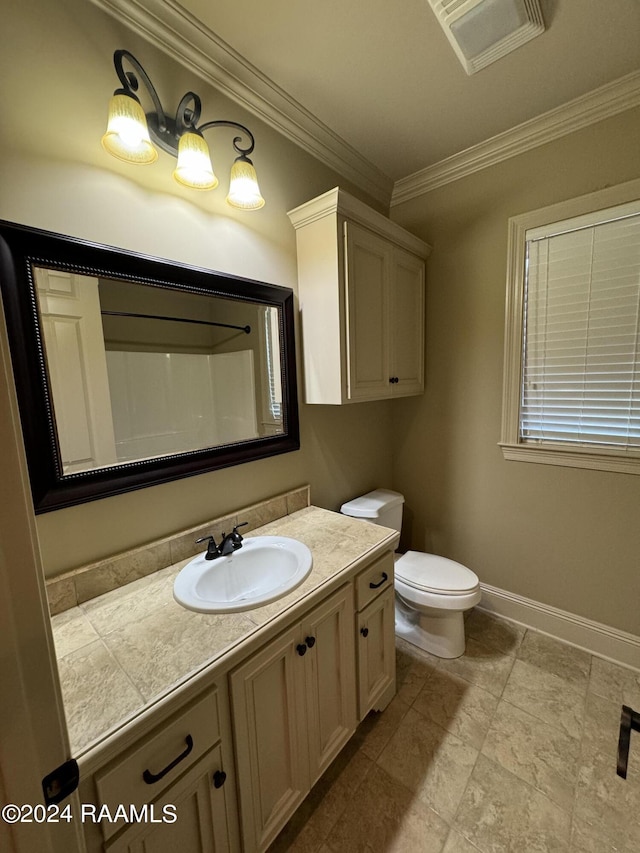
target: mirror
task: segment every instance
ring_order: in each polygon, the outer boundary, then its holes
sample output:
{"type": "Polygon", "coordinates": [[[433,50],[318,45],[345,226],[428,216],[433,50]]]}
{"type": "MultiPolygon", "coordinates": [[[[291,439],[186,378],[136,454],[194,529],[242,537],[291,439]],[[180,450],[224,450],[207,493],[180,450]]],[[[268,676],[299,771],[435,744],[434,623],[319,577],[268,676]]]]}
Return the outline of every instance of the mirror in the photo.
{"type": "Polygon", "coordinates": [[[0,277],[35,509],[42,512],[299,448],[292,290],[177,264],[0,221],[0,277]]]}

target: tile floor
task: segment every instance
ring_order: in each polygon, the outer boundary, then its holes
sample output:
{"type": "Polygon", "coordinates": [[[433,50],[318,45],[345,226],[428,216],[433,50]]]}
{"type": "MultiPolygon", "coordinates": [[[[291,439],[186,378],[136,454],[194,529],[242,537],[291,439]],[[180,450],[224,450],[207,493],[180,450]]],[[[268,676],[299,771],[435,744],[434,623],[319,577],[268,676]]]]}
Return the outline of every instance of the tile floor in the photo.
{"type": "Polygon", "coordinates": [[[638,853],[640,849],[640,735],[633,735],[627,782],[616,776],[616,756],[621,704],[640,709],[640,674],[594,656],[476,609],[468,617],[466,655],[454,661],[439,660],[397,639],[397,696],[382,714],[370,714],[270,848],[271,853],[519,853],[638,853]]]}

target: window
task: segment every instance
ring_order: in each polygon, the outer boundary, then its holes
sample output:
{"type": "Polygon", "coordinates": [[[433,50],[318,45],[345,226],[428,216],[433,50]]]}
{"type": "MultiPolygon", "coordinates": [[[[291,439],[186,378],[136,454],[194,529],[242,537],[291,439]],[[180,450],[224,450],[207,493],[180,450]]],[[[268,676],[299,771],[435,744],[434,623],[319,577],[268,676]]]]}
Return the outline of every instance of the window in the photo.
{"type": "Polygon", "coordinates": [[[636,473],[640,474],[640,199],[640,180],[510,220],[502,448],[505,458],[636,473]]]}

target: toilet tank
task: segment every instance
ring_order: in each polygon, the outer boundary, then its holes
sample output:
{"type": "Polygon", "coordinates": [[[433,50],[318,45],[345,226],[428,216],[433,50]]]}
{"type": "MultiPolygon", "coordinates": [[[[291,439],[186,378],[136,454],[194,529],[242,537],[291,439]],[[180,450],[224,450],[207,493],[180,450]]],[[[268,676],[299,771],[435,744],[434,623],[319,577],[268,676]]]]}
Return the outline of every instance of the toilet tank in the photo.
{"type": "Polygon", "coordinates": [[[351,517],[358,518],[399,531],[401,531],[404,497],[399,493],[390,490],[378,489],[344,503],[341,507],[341,513],[351,517]]]}

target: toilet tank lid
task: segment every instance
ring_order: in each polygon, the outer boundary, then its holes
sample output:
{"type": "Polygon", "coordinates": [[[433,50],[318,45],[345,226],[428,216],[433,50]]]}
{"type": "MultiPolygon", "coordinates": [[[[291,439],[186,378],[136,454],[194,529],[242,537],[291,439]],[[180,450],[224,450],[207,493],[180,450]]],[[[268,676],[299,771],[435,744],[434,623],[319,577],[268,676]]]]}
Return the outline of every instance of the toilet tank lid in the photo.
{"type": "Polygon", "coordinates": [[[352,517],[369,518],[378,518],[384,512],[394,507],[404,503],[404,498],[402,494],[389,490],[381,489],[377,489],[347,502],[341,506],[341,513],[352,517]]]}

